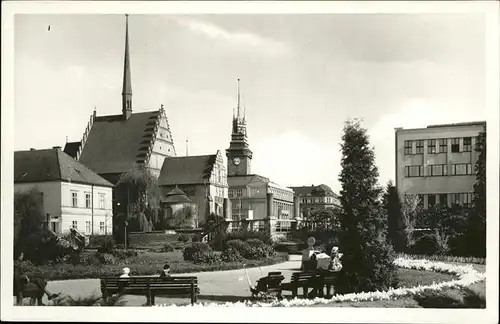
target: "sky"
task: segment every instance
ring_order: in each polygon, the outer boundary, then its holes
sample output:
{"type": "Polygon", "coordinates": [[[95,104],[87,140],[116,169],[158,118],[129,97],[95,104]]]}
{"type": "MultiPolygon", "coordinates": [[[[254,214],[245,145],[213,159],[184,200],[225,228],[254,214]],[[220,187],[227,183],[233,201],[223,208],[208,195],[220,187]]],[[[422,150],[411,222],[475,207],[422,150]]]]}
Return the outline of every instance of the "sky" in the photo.
{"type": "MultiPolygon", "coordinates": [[[[164,104],[178,155],[186,155],[186,139],[189,139],[189,155],[213,154],[220,149],[224,155],[230,141],[232,113],[237,101],[237,79],[241,78],[241,102],[246,111],[250,147],[253,152],[252,171],[285,186],[328,184],[334,191],[339,192],[340,145],[344,121],[360,117],[374,147],[381,185],[394,178],[394,127],[413,128],[442,123],[486,120],[485,95],[485,28],[483,16],[476,14],[261,14],[257,15],[129,15],[129,34],[134,112],[157,110],[164,104]]],[[[14,51],[14,150],[41,149],[64,145],[66,141],[79,141],[95,106],[98,116],[120,114],[125,32],[125,15],[24,15],[15,16],[14,51]]]]}

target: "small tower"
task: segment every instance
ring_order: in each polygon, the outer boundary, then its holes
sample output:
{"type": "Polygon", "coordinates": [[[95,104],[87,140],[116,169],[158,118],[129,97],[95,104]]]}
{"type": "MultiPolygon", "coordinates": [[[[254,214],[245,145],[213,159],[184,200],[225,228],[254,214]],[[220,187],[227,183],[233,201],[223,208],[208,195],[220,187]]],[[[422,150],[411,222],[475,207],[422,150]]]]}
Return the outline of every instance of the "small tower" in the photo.
{"type": "Polygon", "coordinates": [[[126,14],[126,31],[125,44],[124,67],[123,83],[122,96],[122,113],[125,120],[129,119],[132,114],[132,93],[131,80],[130,61],[129,48],[128,25],[128,14],[126,14]]]}

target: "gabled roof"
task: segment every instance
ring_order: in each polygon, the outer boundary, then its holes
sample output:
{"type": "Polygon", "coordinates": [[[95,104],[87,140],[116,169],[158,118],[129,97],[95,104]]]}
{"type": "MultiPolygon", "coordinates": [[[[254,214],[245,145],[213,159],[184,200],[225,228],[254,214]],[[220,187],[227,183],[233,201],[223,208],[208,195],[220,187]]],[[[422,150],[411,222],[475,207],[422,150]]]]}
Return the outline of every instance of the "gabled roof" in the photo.
{"type": "Polygon", "coordinates": [[[322,185],[314,186],[308,186],[292,187],[288,187],[294,190],[296,195],[299,196],[337,196],[330,187],[324,184],[320,184],[322,185]]]}
{"type": "Polygon", "coordinates": [[[76,159],[77,155],[77,153],[81,145],[81,141],[77,142],[69,142],[65,144],[64,151],[67,154],[76,159]]]}
{"type": "Polygon", "coordinates": [[[216,161],[216,154],[211,155],[192,156],[174,157],[165,157],[158,181],[158,185],[171,185],[194,184],[202,184],[209,179],[214,165],[216,161]]]}
{"type": "Polygon", "coordinates": [[[134,113],[126,121],[121,114],[117,115],[96,117],[94,121],[78,161],[80,161],[91,169],[100,174],[111,173],[121,173],[126,172],[133,168],[137,162],[146,158],[148,150],[153,139],[153,133],[159,117],[160,111],[152,111],[148,112],[134,113]]]}
{"type": "Polygon", "coordinates": [[[112,187],[113,185],[97,174],[92,171],[81,163],[73,159],[72,157],[58,149],[47,149],[43,150],[17,151],[14,154],[14,183],[28,183],[46,181],[68,181],[86,184],[91,184],[99,186],[112,187]]]}
{"type": "Polygon", "coordinates": [[[160,200],[163,202],[168,203],[192,203],[192,200],[181,190],[176,186],[175,188],[166,194],[164,199],[160,200]]]}

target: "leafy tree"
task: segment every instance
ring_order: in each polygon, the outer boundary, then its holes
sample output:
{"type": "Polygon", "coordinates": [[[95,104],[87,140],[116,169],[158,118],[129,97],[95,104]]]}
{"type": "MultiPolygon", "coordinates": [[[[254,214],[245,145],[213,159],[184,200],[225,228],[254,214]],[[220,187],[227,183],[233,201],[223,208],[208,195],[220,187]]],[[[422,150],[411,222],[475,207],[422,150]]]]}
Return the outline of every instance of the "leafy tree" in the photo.
{"type": "Polygon", "coordinates": [[[478,154],[478,159],[476,163],[476,181],[474,185],[473,208],[470,213],[466,235],[470,250],[469,253],[475,256],[486,257],[486,154],[486,127],[485,130],[479,134],[476,140],[475,150],[478,154]]]}
{"type": "Polygon", "coordinates": [[[418,194],[412,193],[404,193],[404,202],[402,208],[402,212],[403,220],[405,231],[405,240],[407,245],[412,245],[415,243],[414,232],[417,223],[418,217],[420,214],[422,209],[421,206],[422,201],[418,194]]]}
{"type": "Polygon", "coordinates": [[[148,168],[144,166],[138,166],[130,171],[121,175],[116,187],[116,192],[117,200],[123,208],[120,213],[131,216],[130,226],[129,230],[141,230],[145,231],[149,230],[155,225],[159,224],[159,213],[160,207],[161,191],[157,183],[157,179],[153,176],[148,168]],[[136,226],[140,228],[133,228],[136,226]]]}
{"type": "Polygon", "coordinates": [[[311,210],[308,216],[306,221],[306,225],[309,229],[320,230],[332,229],[338,227],[338,220],[339,210],[335,208],[323,208],[321,209],[317,209],[311,210]]]}
{"type": "Polygon", "coordinates": [[[400,252],[404,252],[407,246],[406,241],[405,227],[403,222],[402,207],[399,195],[396,188],[390,180],[385,190],[383,198],[383,204],[387,213],[388,217],[388,237],[389,241],[392,245],[395,251],[400,252]]]}
{"type": "Polygon", "coordinates": [[[387,241],[387,221],[380,198],[382,190],[378,185],[378,170],[374,162],[375,157],[373,148],[369,147],[369,140],[365,129],[361,127],[360,122],[355,120],[346,122],[344,127],[341,146],[342,156],[341,164],[342,170],[339,177],[342,187],[340,199],[343,208],[340,217],[339,245],[344,254],[343,261],[343,268],[339,275],[337,291],[341,293],[380,290],[384,290],[396,284],[396,270],[393,263],[394,253],[391,246],[387,241]]]}
{"type": "Polygon", "coordinates": [[[166,220],[168,228],[184,228],[195,227],[195,225],[194,221],[196,213],[195,212],[191,206],[185,206],[173,213],[171,217],[166,220]]]}

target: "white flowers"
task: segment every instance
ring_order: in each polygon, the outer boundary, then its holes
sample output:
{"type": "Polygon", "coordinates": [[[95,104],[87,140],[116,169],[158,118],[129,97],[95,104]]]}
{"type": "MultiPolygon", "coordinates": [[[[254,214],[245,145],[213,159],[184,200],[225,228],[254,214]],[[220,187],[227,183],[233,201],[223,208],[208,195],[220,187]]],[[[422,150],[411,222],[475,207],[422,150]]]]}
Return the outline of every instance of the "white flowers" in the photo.
{"type": "MultiPolygon", "coordinates": [[[[443,272],[457,275],[458,279],[446,282],[434,283],[430,285],[407,288],[406,287],[393,289],[386,291],[365,292],[340,295],[336,295],[329,299],[322,298],[308,299],[276,300],[268,303],[262,302],[255,302],[249,301],[232,303],[228,302],[224,304],[210,303],[198,303],[194,305],[189,305],[186,307],[274,307],[278,306],[285,307],[289,307],[308,306],[316,304],[326,304],[336,302],[370,301],[396,299],[400,297],[418,294],[426,290],[440,290],[444,288],[456,288],[465,287],[480,281],[485,280],[487,274],[478,272],[470,265],[456,265],[422,259],[418,260],[406,258],[398,258],[393,262],[396,266],[404,268],[431,271],[443,272]]],[[[156,305],[159,307],[179,307],[175,305],[156,305]]]]}

